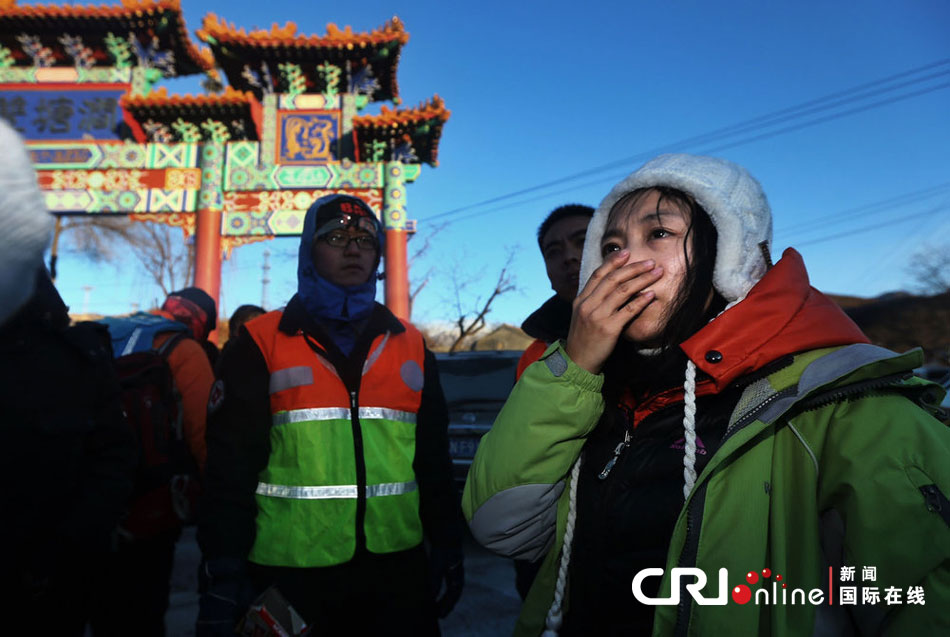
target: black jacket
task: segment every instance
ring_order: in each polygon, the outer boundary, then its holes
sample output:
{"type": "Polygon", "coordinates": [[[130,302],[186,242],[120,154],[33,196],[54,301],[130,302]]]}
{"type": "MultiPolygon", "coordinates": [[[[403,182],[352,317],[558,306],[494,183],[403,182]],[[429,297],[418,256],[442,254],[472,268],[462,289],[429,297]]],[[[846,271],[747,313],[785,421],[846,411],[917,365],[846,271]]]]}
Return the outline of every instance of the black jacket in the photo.
{"type": "MultiPolygon", "coordinates": [[[[218,367],[219,381],[213,393],[207,426],[208,459],[204,497],[199,528],[199,540],[205,559],[246,558],[255,540],[255,519],[257,511],[255,496],[259,473],[268,465],[271,416],[268,390],[269,374],[264,357],[243,326],[234,343],[223,354],[218,367]],[[215,393],[223,390],[223,400],[215,407],[215,393]]],[[[448,414],[438,376],[435,357],[426,349],[421,407],[417,416],[415,470],[420,497],[420,516],[425,534],[434,547],[461,548],[462,520],[458,496],[452,478],[447,436],[448,414]]],[[[375,337],[388,331],[398,333],[406,329],[384,306],[377,304],[358,337],[351,355],[346,358],[294,296],[284,311],[278,329],[291,335],[301,331],[311,337],[315,356],[321,356],[332,364],[349,390],[358,390],[364,360],[375,337]]],[[[365,535],[360,525],[357,530],[357,556],[365,552],[365,535]]],[[[365,502],[359,502],[358,511],[365,510],[365,502]]]]}
{"type": "Polygon", "coordinates": [[[522,330],[530,336],[549,344],[559,339],[567,338],[572,316],[572,305],[555,295],[550,298],[529,316],[521,325],[522,330]]]}
{"type": "Polygon", "coordinates": [[[30,303],[0,328],[0,483],[0,506],[4,520],[0,527],[0,545],[9,549],[2,570],[30,578],[54,578],[72,563],[110,550],[112,533],[131,493],[133,474],[138,458],[135,440],[123,417],[118,383],[113,369],[111,345],[106,327],[86,322],[70,327],[66,307],[44,274],[30,303]]]}

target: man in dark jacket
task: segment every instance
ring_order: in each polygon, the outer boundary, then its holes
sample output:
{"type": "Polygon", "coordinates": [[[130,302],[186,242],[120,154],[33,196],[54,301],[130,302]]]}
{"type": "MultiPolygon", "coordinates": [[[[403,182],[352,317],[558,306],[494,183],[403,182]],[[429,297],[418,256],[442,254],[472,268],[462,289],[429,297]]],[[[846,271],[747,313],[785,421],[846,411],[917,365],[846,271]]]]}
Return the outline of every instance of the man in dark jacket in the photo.
{"type": "Polygon", "coordinates": [[[6,633],[17,634],[83,635],[83,625],[90,614],[90,592],[97,586],[96,575],[111,551],[113,534],[132,488],[132,474],[137,458],[134,439],[123,418],[106,328],[87,322],[70,327],[66,308],[44,269],[38,279],[37,290],[30,302],[0,328],[0,482],[0,510],[5,511],[0,530],[0,546],[7,548],[0,588],[0,606],[6,633]]]}
{"type": "Polygon", "coordinates": [[[536,339],[526,350],[519,362],[517,376],[519,377],[526,367],[538,359],[553,341],[567,337],[572,311],[572,302],[577,294],[581,255],[588,225],[595,210],[588,205],[569,204],[557,208],[548,215],[539,227],[537,237],[548,277],[555,294],[525,320],[521,326],[525,332],[536,339]]]}
{"type": "Polygon", "coordinates": [[[245,324],[219,363],[219,376],[209,402],[207,481],[199,535],[210,590],[201,599],[198,635],[228,634],[253,595],[274,584],[305,620],[327,634],[438,635],[437,616],[446,616],[459,597],[463,583],[460,510],[448,453],[447,412],[434,360],[416,329],[373,300],[383,236],[374,213],[361,199],[335,194],[316,201],[307,212],[299,250],[298,291],[283,311],[270,312],[245,324]],[[432,546],[427,560],[423,536],[432,546]],[[446,593],[435,599],[444,581],[446,593]]]}
{"type": "MultiPolygon", "coordinates": [[[[581,257],[588,224],[594,213],[593,207],[577,204],[570,204],[556,208],[544,220],[539,227],[537,237],[548,277],[555,294],[530,315],[522,324],[522,330],[536,340],[524,351],[517,368],[517,379],[530,364],[538,360],[551,343],[567,337],[572,313],[572,302],[577,293],[581,257]]],[[[524,600],[540,567],[540,563],[515,559],[516,587],[520,596],[524,600]]]]}
{"type": "Polygon", "coordinates": [[[0,512],[0,544],[5,551],[0,569],[0,614],[4,634],[82,635],[98,567],[111,548],[112,535],[132,487],[132,473],[136,460],[133,436],[124,423],[107,333],[93,324],[83,323],[69,328],[68,312],[41,262],[53,225],[23,141],[5,121],[0,120],[0,219],[6,231],[0,235],[0,512]]]}

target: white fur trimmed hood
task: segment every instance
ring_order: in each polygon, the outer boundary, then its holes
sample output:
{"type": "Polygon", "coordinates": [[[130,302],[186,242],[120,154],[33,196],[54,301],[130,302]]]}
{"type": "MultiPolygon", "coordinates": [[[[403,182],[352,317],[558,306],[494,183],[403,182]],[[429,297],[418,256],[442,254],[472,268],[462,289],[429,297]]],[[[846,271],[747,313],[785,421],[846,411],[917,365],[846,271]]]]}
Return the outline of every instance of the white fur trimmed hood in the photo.
{"type": "Polygon", "coordinates": [[[581,265],[579,290],[583,288],[590,276],[603,262],[600,245],[611,208],[626,194],[637,189],[655,186],[671,187],[690,194],[709,215],[718,232],[717,257],[713,279],[714,288],[730,303],[742,298],[765,273],[767,265],[759,244],[763,242],[770,246],[772,239],[772,219],[769,204],[759,183],[742,167],[723,159],[683,154],[666,154],[654,158],[617,184],[599,205],[588,228],[581,265]]]}
{"type": "Polygon", "coordinates": [[[29,155],[19,135],[4,120],[0,120],[0,147],[3,151],[0,155],[0,220],[6,230],[0,234],[0,325],[4,322],[29,300],[35,289],[36,275],[42,264],[42,255],[49,241],[54,221],[46,206],[45,199],[39,188],[29,155]]]}

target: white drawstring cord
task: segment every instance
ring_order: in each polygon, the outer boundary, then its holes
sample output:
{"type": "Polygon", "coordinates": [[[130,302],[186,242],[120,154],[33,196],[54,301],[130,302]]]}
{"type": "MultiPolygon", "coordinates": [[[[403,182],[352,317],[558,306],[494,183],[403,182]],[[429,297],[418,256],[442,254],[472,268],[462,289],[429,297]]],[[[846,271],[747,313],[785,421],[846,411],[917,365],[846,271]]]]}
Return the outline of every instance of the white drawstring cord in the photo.
{"type": "Polygon", "coordinates": [[[684,499],[688,497],[696,481],[697,474],[695,469],[696,455],[696,438],[695,423],[696,409],[695,382],[696,368],[692,360],[688,360],[686,370],[684,384],[684,417],[683,421],[684,427],[685,453],[683,461],[684,467],[684,484],[683,489],[684,499]]]}
{"type": "Polygon", "coordinates": [[[562,545],[562,549],[555,589],[554,599],[546,617],[545,630],[541,637],[557,637],[562,624],[562,608],[567,582],[568,569],[570,561],[571,549],[576,518],[576,494],[581,462],[580,455],[575,462],[570,475],[571,483],[569,493],[569,508],[562,545]]]}

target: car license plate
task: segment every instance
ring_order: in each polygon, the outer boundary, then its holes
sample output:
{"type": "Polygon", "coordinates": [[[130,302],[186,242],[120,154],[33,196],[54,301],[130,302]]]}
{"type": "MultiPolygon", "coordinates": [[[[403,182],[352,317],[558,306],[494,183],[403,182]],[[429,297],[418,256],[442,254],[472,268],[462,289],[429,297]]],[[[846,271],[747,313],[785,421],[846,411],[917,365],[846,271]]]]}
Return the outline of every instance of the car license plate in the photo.
{"type": "Polygon", "coordinates": [[[449,438],[450,454],[452,458],[460,458],[469,459],[473,458],[477,449],[479,443],[479,439],[474,437],[466,437],[462,438],[449,438]]]}

